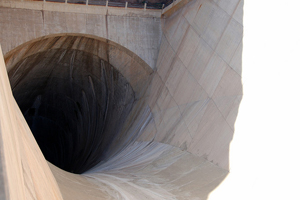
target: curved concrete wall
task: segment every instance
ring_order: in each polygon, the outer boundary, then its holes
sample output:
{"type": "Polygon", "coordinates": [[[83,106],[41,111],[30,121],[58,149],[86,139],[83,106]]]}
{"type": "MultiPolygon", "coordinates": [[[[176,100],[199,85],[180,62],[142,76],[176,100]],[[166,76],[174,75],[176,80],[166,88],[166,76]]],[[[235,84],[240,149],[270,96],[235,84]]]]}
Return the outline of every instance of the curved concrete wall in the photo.
{"type": "Polygon", "coordinates": [[[0,60],[1,80],[0,90],[1,94],[0,99],[1,112],[0,116],[1,150],[1,179],[5,181],[1,186],[1,199],[42,199],[45,197],[49,199],[62,199],[61,193],[56,181],[53,176],[46,161],[43,156],[26,122],[13,97],[8,80],[3,58],[2,55],[0,60]]]}
{"type": "Polygon", "coordinates": [[[163,34],[157,65],[157,71],[154,77],[150,94],[150,106],[154,115],[157,134],[155,140],[179,147],[198,156],[204,156],[210,161],[225,169],[229,169],[228,157],[229,147],[234,131],[234,125],[242,95],[241,72],[241,59],[243,28],[241,16],[243,1],[231,1],[227,4],[217,1],[192,1],[164,21],[163,34]]]}
{"type": "Polygon", "coordinates": [[[23,44],[14,49],[5,55],[5,60],[8,72],[10,72],[17,63],[33,55],[44,52],[48,50],[62,50],[65,52],[72,50],[83,51],[83,52],[100,58],[114,66],[123,75],[124,75],[134,90],[137,98],[139,98],[143,96],[150,80],[150,76],[153,72],[150,66],[134,53],[120,45],[109,40],[91,35],[81,34],[56,34],[52,35],[41,37],[23,44]]]}
{"type": "MultiPolygon", "coordinates": [[[[162,33],[155,33],[153,37],[158,40],[162,36],[157,63],[155,55],[150,62],[141,56],[152,69],[151,63],[156,62],[156,71],[151,75],[152,82],[145,82],[146,89],[140,90],[144,95],[140,104],[136,105],[128,119],[137,119],[130,126],[129,132],[138,131],[140,136],[123,146],[106,163],[101,163],[82,175],[74,175],[63,171],[49,164],[64,199],[80,199],[84,198],[97,199],[207,199],[209,195],[227,176],[229,168],[229,147],[234,131],[234,125],[242,95],[241,74],[241,59],[243,30],[242,19],[243,1],[231,1],[226,4],[220,1],[196,0],[189,3],[169,17],[162,20],[162,33]],[[144,112],[138,112],[141,107],[144,112]]],[[[21,48],[10,52],[6,57],[8,70],[12,69],[19,60],[31,50],[25,47],[23,52],[21,48]]],[[[116,56],[115,59],[109,59],[113,66],[120,69],[125,66],[122,57],[116,56]]],[[[134,89],[138,85],[134,78],[128,79],[134,89]]],[[[132,72],[124,70],[124,78],[130,77],[132,72]]],[[[84,51],[91,51],[89,47],[83,47],[84,51]]],[[[52,39],[40,38],[36,41],[52,39]]],[[[11,41],[4,37],[1,41],[11,41]]],[[[15,9],[6,9],[10,12],[15,9]]],[[[38,173],[33,176],[38,178],[38,173]]],[[[37,45],[34,49],[39,50],[37,45]]],[[[106,57],[113,55],[109,53],[106,57]]],[[[27,158],[28,163],[32,162],[27,158]]],[[[129,44],[131,40],[127,38],[129,44]]],[[[23,198],[22,194],[19,199],[23,198]]]]}
{"type": "MultiPolygon", "coordinates": [[[[22,45],[7,54],[6,58],[7,68],[13,93],[15,98],[47,160],[65,170],[77,173],[83,173],[98,163],[108,159],[114,153],[128,145],[142,131],[128,131],[135,122],[143,123],[144,117],[138,115],[145,112],[144,95],[151,77],[152,69],[136,55],[119,45],[101,38],[78,34],[71,35],[55,35],[40,38],[22,45]]],[[[138,125],[133,129],[139,129],[138,125]]]]}

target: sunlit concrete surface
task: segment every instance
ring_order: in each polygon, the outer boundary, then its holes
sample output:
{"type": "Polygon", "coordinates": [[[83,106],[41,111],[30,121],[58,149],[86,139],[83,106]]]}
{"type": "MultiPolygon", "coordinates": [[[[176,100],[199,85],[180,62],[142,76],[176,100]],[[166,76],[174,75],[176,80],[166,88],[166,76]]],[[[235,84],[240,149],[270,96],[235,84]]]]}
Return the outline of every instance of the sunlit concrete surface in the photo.
{"type": "Polygon", "coordinates": [[[300,174],[299,170],[300,162],[297,158],[300,152],[299,139],[300,130],[298,120],[300,94],[298,92],[300,84],[299,75],[299,48],[300,41],[299,37],[300,29],[294,25],[299,17],[299,1],[290,1],[283,4],[278,1],[245,1],[244,8],[244,29],[242,66],[243,88],[244,93],[235,125],[235,135],[230,147],[230,175],[211,196],[211,199],[237,199],[300,199],[300,194],[298,189],[300,174]]]}
{"type": "Polygon", "coordinates": [[[195,0],[176,3],[173,12],[170,7],[162,18],[135,12],[135,15],[107,13],[95,14],[85,6],[72,6],[59,10],[57,4],[47,2],[47,11],[41,1],[23,5],[38,5],[27,9],[21,4],[2,1],[0,24],[1,29],[0,42],[4,46],[5,60],[1,61],[0,131],[1,135],[1,198],[8,199],[217,199],[299,199],[298,187],[299,173],[298,117],[300,97],[297,93],[300,83],[296,70],[299,65],[297,48],[300,42],[295,24],[299,16],[296,3],[290,2],[244,2],[240,0],[223,1],[195,0]],[[87,28],[90,17],[105,19],[103,23],[96,20],[89,32],[87,28]],[[76,29],[84,17],[86,24],[82,31],[76,29]],[[71,23],[61,22],[68,15],[73,15],[71,23]],[[26,23],[31,14],[37,17],[26,23]],[[94,24],[100,25],[96,32],[94,24]],[[143,33],[150,36],[143,39],[143,33]],[[105,34],[98,34],[105,29],[105,34]]]}

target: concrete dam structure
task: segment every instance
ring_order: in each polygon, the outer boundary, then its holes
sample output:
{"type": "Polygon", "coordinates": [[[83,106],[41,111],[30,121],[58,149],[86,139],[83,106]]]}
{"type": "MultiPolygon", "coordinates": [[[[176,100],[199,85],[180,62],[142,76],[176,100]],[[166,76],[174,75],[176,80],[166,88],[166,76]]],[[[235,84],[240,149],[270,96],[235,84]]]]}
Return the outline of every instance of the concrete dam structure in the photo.
{"type": "MultiPolygon", "coordinates": [[[[268,163],[273,163],[271,154],[263,153],[270,133],[276,133],[257,126],[266,127],[257,120],[267,123],[273,114],[264,110],[269,107],[264,104],[255,105],[257,94],[264,89],[262,79],[253,77],[250,71],[259,69],[264,76],[265,71],[251,59],[254,54],[259,59],[259,49],[249,50],[256,43],[250,40],[255,34],[244,32],[244,22],[253,17],[243,13],[247,11],[243,0],[187,0],[175,1],[163,9],[147,9],[147,4],[142,4],[142,8],[120,7],[103,6],[91,5],[87,2],[14,1],[0,0],[0,43],[2,48],[0,67],[0,199],[79,199],[124,199],[128,200],[159,199],[193,199],[197,200],[228,199],[295,199],[299,197],[289,185],[287,191],[280,183],[291,182],[286,177],[299,177],[292,167],[288,170],[293,176],[280,176],[279,172],[275,181],[271,178],[279,167],[269,167],[268,163]],[[257,113],[255,118],[250,114],[257,113]]],[[[278,145],[274,143],[269,149],[276,154],[278,145]]],[[[262,94],[263,101],[268,101],[268,96],[262,94]]],[[[288,152],[298,152],[294,149],[288,152]]]]}

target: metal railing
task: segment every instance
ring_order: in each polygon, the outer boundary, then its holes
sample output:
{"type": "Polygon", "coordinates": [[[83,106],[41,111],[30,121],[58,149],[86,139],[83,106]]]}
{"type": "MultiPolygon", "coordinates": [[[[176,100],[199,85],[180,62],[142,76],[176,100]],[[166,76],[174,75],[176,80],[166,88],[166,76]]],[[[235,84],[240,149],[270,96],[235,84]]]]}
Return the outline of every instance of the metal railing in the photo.
{"type": "Polygon", "coordinates": [[[168,6],[174,2],[174,0],[167,0],[163,3],[149,3],[146,1],[142,2],[144,3],[138,3],[122,2],[103,0],[35,0],[38,1],[52,2],[63,3],[72,4],[91,5],[105,6],[116,7],[134,8],[149,9],[163,9],[168,6]]]}

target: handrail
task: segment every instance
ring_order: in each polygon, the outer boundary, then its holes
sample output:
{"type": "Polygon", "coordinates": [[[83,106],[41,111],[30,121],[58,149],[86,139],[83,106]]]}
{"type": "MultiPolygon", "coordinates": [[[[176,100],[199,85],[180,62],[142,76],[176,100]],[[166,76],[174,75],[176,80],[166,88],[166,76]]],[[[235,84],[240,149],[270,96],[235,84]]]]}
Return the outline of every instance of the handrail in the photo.
{"type": "Polygon", "coordinates": [[[36,1],[53,2],[71,4],[78,4],[87,5],[106,6],[115,7],[135,8],[148,9],[163,9],[165,8],[174,2],[174,0],[168,0],[164,3],[150,3],[146,0],[142,3],[138,3],[122,2],[113,1],[99,0],[34,0],[36,1]]]}

